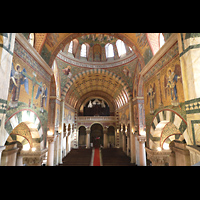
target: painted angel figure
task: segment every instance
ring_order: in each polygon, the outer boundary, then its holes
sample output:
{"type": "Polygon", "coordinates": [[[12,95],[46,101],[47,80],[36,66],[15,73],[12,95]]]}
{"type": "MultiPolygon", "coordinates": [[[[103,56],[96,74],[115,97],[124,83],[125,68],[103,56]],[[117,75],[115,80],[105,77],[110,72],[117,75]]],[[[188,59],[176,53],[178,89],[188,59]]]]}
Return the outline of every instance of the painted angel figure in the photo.
{"type": "Polygon", "coordinates": [[[153,114],[154,112],[154,108],[155,94],[156,94],[155,91],[155,83],[153,89],[151,84],[150,83],[150,88],[147,92],[147,102],[148,104],[148,99],[150,99],[150,114],[153,114]]]}
{"type": "Polygon", "coordinates": [[[68,76],[70,79],[72,75],[71,70],[71,66],[67,66],[66,68],[62,70],[64,74],[68,76]]]}
{"type": "MultiPolygon", "coordinates": [[[[39,95],[40,97],[40,112],[43,113],[44,111],[44,104],[45,102],[45,106],[46,108],[47,99],[47,95],[48,91],[46,86],[44,83],[43,85],[38,87],[37,93],[35,99],[38,99],[39,95]]],[[[41,83],[42,85],[42,82],[41,83]]]]}
{"type": "MultiPolygon", "coordinates": [[[[177,65],[176,64],[175,69],[173,73],[171,69],[168,70],[168,75],[167,79],[165,76],[165,82],[164,80],[165,86],[165,93],[168,91],[166,91],[169,87],[171,94],[171,103],[173,106],[177,106],[179,105],[178,98],[176,83],[177,83],[178,79],[181,79],[181,69],[179,65],[177,65]]],[[[181,81],[182,83],[182,80],[181,81]]]]}
{"type": "Polygon", "coordinates": [[[9,107],[14,108],[18,106],[18,102],[19,98],[21,85],[24,85],[26,93],[29,94],[29,88],[28,81],[27,77],[23,74],[23,72],[26,73],[26,69],[24,67],[21,71],[21,67],[18,63],[14,69],[13,63],[12,65],[10,79],[10,85],[9,92],[12,92],[12,96],[9,105],[9,107]]]}

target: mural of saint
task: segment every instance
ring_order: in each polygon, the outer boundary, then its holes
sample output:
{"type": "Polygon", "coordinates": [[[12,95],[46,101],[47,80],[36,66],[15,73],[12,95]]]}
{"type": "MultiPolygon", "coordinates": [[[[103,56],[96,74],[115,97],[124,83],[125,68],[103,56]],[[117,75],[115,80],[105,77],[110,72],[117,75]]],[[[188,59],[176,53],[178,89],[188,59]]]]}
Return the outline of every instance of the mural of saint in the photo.
{"type": "Polygon", "coordinates": [[[45,104],[45,108],[46,106],[47,100],[47,96],[48,92],[47,88],[45,84],[42,84],[42,82],[39,83],[43,86],[39,86],[37,92],[35,99],[38,99],[39,95],[40,97],[40,112],[43,113],[44,111],[44,102],[45,104]]]}
{"type": "Polygon", "coordinates": [[[172,68],[168,69],[167,75],[168,73],[168,77],[165,76],[164,84],[165,88],[165,93],[167,93],[167,89],[168,90],[168,94],[169,94],[169,90],[168,89],[170,89],[171,97],[171,104],[174,106],[178,106],[179,104],[177,90],[177,89],[176,85],[179,78],[182,83],[181,74],[181,69],[179,65],[177,65],[176,64],[175,69],[173,73],[171,69],[172,68]]]}
{"type": "Polygon", "coordinates": [[[71,70],[71,66],[67,66],[66,68],[62,70],[64,74],[68,76],[70,79],[72,75],[71,70]]]}
{"type": "Polygon", "coordinates": [[[13,63],[12,65],[10,79],[10,85],[9,92],[13,92],[12,93],[11,99],[9,104],[9,108],[14,108],[18,106],[18,102],[19,98],[21,85],[24,85],[25,89],[28,95],[29,93],[29,88],[28,81],[27,77],[23,74],[23,72],[26,73],[26,72],[25,68],[21,69],[21,66],[18,64],[17,64],[14,69],[13,63]]]}
{"type": "Polygon", "coordinates": [[[153,114],[154,112],[155,96],[156,98],[155,88],[155,84],[154,82],[154,86],[153,88],[151,84],[150,83],[150,87],[148,91],[147,92],[147,104],[149,99],[150,99],[150,114],[153,114]]]}

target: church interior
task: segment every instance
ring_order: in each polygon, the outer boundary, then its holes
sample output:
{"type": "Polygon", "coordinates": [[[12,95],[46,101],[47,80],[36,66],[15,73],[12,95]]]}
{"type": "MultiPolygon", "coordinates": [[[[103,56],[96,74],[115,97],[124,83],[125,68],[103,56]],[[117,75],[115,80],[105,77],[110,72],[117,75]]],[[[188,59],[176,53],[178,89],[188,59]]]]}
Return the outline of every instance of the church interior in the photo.
{"type": "Polygon", "coordinates": [[[0,166],[191,166],[200,165],[200,89],[200,67],[200,33],[0,33],[0,166]]]}

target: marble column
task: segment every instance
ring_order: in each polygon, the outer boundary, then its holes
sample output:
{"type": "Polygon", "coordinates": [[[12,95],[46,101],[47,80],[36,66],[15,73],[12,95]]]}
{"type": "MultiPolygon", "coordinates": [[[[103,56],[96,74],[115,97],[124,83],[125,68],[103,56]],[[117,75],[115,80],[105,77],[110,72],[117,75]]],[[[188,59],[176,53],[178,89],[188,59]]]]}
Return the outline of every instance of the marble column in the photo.
{"type": "Polygon", "coordinates": [[[123,150],[126,154],[126,136],[124,132],[122,137],[123,139],[122,138],[123,144],[123,150]]]}
{"type": "Polygon", "coordinates": [[[90,148],[90,129],[88,127],[86,130],[86,148],[90,148]]]}
{"type": "Polygon", "coordinates": [[[103,142],[104,144],[103,143],[104,148],[108,148],[108,141],[107,128],[104,128],[103,131],[103,142]]]}
{"type": "Polygon", "coordinates": [[[118,148],[120,147],[119,141],[120,139],[119,129],[118,127],[115,131],[115,147],[118,148]]]}
{"type": "Polygon", "coordinates": [[[54,136],[49,136],[47,137],[48,143],[48,151],[47,162],[47,166],[53,166],[54,162],[54,143],[56,138],[55,134],[54,136]]]}
{"type": "Polygon", "coordinates": [[[130,133],[127,133],[127,153],[126,151],[128,157],[129,155],[130,157],[130,133]]]}
{"type": "Polygon", "coordinates": [[[145,145],[146,137],[144,136],[138,136],[139,146],[139,156],[140,166],[146,166],[146,156],[145,145]]]}
{"type": "Polygon", "coordinates": [[[67,155],[69,151],[70,153],[71,149],[71,138],[72,132],[72,128],[70,127],[69,131],[68,129],[68,134],[66,136],[66,153],[67,155]]]}
{"type": "Polygon", "coordinates": [[[59,140],[60,136],[57,132],[57,136],[55,140],[54,149],[54,164],[55,166],[58,165],[58,161],[59,149],[59,140]]]}
{"type": "Polygon", "coordinates": [[[60,112],[60,117],[59,132],[60,136],[59,139],[59,143],[58,158],[58,163],[62,164],[62,158],[65,156],[63,150],[64,152],[63,145],[63,137],[64,133],[63,132],[64,116],[64,111],[65,103],[64,99],[61,99],[60,112]]]}
{"type": "Polygon", "coordinates": [[[121,124],[119,131],[119,147],[123,149],[123,127],[121,124]]]}
{"type": "Polygon", "coordinates": [[[130,153],[131,157],[131,163],[136,163],[136,151],[135,138],[135,134],[134,134],[135,132],[133,112],[133,103],[132,98],[131,96],[129,100],[129,104],[130,120],[130,143],[131,155],[130,153]]]}

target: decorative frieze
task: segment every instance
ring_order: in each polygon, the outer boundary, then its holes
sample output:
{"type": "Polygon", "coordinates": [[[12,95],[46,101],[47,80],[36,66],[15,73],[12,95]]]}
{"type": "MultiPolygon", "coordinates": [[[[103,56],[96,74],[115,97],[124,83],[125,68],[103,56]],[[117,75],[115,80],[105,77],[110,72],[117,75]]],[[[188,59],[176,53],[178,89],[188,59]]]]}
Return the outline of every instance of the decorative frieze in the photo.
{"type": "Polygon", "coordinates": [[[76,61],[75,59],[69,58],[67,56],[66,57],[64,53],[60,52],[61,53],[58,53],[57,57],[62,60],[70,64],[72,64],[80,67],[97,68],[105,68],[114,67],[125,64],[132,61],[137,57],[136,54],[134,54],[129,57],[125,59],[120,60],[116,62],[110,62],[102,64],[97,63],[93,62],[88,62],[90,63],[85,62],[81,61],[83,62],[76,61]]]}
{"type": "Polygon", "coordinates": [[[185,101],[186,114],[199,113],[200,113],[200,98],[196,98],[191,100],[185,101]]]}
{"type": "Polygon", "coordinates": [[[7,103],[7,101],[3,99],[0,99],[0,113],[6,113],[7,103]]]}

